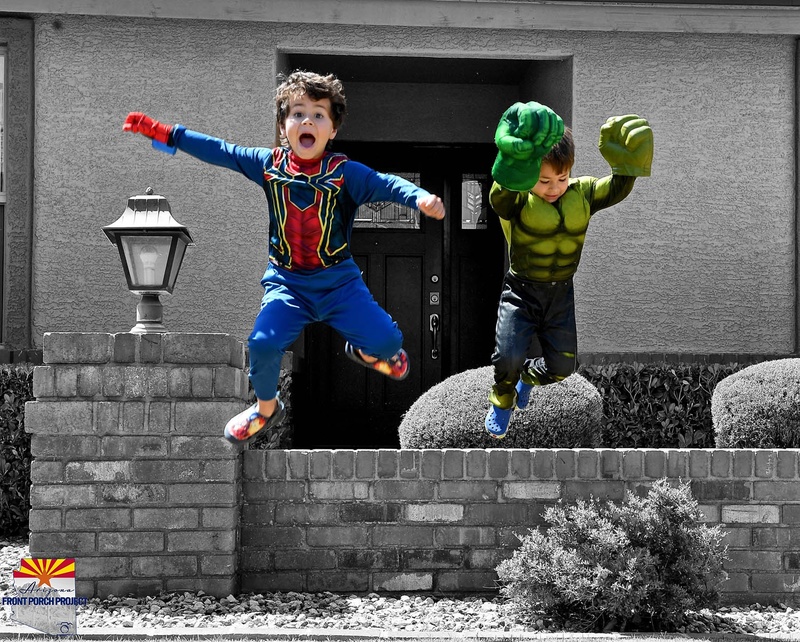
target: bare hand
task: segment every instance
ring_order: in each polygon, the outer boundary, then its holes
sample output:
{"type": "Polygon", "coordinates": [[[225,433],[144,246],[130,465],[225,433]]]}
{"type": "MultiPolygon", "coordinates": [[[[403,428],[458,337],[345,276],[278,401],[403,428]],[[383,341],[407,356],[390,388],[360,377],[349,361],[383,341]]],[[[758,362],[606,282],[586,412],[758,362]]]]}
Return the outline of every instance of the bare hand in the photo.
{"type": "Polygon", "coordinates": [[[441,198],[435,195],[431,195],[419,199],[417,203],[417,207],[424,215],[437,220],[442,220],[445,216],[445,211],[443,202],[441,198]]]}

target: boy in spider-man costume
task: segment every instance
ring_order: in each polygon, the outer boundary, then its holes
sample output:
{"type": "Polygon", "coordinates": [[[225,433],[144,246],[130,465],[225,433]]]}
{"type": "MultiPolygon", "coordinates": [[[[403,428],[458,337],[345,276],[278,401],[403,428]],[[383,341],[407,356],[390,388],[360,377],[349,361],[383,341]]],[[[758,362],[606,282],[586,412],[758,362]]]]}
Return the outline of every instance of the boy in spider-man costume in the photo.
{"type": "Polygon", "coordinates": [[[256,404],[231,419],[224,429],[225,438],[235,443],[245,442],[264,429],[278,426],[286,413],[277,391],[282,356],[307,324],[321,320],[340,332],[346,339],[345,352],[354,361],[399,381],[408,375],[408,354],[402,349],[402,334],[393,319],[373,299],[350,252],[350,240],[356,209],[366,202],[391,201],[415,208],[435,220],[444,218],[444,207],[440,198],[395,175],[381,174],[338,154],[326,150],[344,120],[346,102],[341,82],[333,76],[297,71],[285,78],[276,91],[277,118],[282,147],[241,147],[177,125],[165,125],[137,111],[129,114],[122,129],[152,138],[154,146],[170,153],[181,150],[201,160],[242,173],[265,189],[269,219],[269,263],[261,283],[266,290],[248,342],[250,354],[250,379],[257,398],[256,404]]]}
{"type": "Polygon", "coordinates": [[[484,425],[491,436],[500,439],[505,436],[513,409],[527,406],[533,386],[550,384],[564,379],[576,370],[577,343],[572,276],[577,269],[590,218],[596,212],[620,202],[631,192],[636,177],[650,175],[653,152],[652,131],[647,121],[634,114],[611,118],[600,128],[599,150],[611,167],[612,175],[599,179],[589,176],[570,178],[575,152],[572,135],[559,116],[549,108],[534,102],[513,104],[503,115],[496,131],[495,140],[499,151],[491,172],[495,181],[490,192],[490,203],[500,218],[508,246],[510,267],[505,279],[498,309],[495,350],[492,356],[495,382],[489,394],[490,407],[484,425]],[[543,355],[532,360],[527,358],[534,335],[538,337],[543,355]]]}

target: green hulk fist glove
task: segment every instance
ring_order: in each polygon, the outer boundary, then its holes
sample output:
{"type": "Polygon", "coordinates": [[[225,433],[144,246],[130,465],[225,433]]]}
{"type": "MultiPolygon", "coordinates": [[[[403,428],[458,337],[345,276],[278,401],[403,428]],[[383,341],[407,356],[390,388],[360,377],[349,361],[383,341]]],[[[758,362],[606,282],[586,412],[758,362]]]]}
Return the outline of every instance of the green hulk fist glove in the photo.
{"type": "Polygon", "coordinates": [[[601,128],[598,146],[601,153],[611,167],[613,174],[636,177],[643,176],[650,176],[653,153],[653,134],[648,121],[636,115],[626,115],[609,118],[601,128]]]}
{"type": "Polygon", "coordinates": [[[550,108],[535,102],[522,103],[517,102],[505,111],[496,129],[495,142],[499,150],[492,169],[493,179],[504,188],[514,191],[528,191],[537,183],[541,167],[541,160],[564,135],[564,121],[550,108]]]}

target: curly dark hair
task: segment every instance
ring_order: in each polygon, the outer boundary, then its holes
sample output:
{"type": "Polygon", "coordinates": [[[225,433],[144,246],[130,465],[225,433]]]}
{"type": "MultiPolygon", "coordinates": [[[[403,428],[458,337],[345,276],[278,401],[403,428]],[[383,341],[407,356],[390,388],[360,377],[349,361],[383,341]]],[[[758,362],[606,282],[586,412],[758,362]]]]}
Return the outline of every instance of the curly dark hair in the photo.
{"type": "Polygon", "coordinates": [[[277,124],[282,127],[288,115],[288,109],[291,99],[306,95],[313,100],[329,99],[331,104],[331,117],[335,129],[339,128],[343,122],[346,112],[346,99],[341,81],[334,74],[323,75],[301,70],[295,70],[287,76],[281,74],[278,79],[280,83],[276,91],[276,112],[277,124]]]}

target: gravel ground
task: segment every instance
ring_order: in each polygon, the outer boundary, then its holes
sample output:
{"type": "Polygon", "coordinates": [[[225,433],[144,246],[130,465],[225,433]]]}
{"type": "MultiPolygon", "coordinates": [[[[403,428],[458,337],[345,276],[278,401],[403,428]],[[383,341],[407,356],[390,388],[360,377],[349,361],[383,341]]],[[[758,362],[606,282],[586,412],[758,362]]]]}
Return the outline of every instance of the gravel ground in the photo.
{"type": "MultiPolygon", "coordinates": [[[[79,630],[126,627],[136,630],[233,627],[283,629],[288,633],[297,629],[342,630],[374,629],[409,632],[557,632],[541,619],[532,625],[520,622],[499,598],[472,597],[457,599],[422,596],[385,597],[377,594],[349,595],[326,593],[278,593],[246,594],[218,599],[200,592],[185,592],[138,598],[119,596],[90,600],[88,605],[77,608],[77,622],[79,630]]],[[[755,634],[783,639],[800,638],[800,610],[784,606],[766,607],[757,604],[746,607],[724,607],[715,612],[705,611],[689,615],[681,633],[755,634]]],[[[12,571],[18,568],[20,559],[28,556],[27,542],[0,540],[0,597],[13,594],[12,571]]],[[[3,605],[0,609],[0,627],[24,627],[11,619],[11,607],[3,605]]]]}

